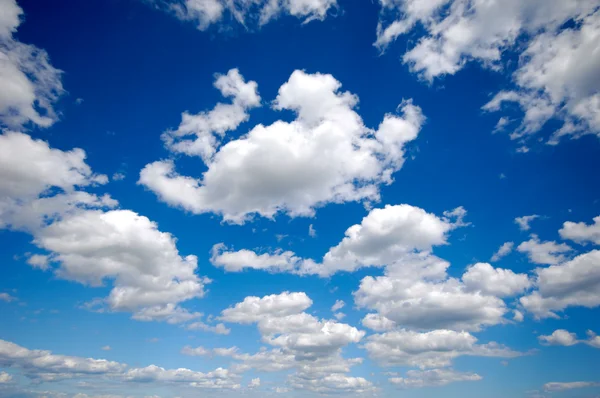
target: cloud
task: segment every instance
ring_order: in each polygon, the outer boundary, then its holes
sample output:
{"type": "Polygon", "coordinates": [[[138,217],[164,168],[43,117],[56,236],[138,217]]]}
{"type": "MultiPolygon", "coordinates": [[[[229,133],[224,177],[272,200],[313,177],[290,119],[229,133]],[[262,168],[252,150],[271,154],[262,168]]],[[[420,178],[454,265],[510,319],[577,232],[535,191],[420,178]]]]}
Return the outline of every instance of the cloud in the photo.
{"type": "Polygon", "coordinates": [[[256,388],[260,386],[261,385],[261,381],[260,378],[253,378],[248,385],[249,388],[256,388]]]}
{"type": "MultiPolygon", "coordinates": [[[[593,1],[586,1],[536,0],[524,2],[518,0],[465,2],[460,0],[405,1],[392,1],[380,0],[381,10],[375,45],[382,50],[400,36],[422,31],[424,32],[403,55],[402,60],[412,72],[429,82],[446,75],[453,75],[472,62],[488,69],[503,72],[509,54],[519,55],[519,62],[512,75],[515,89],[501,91],[488,103],[483,106],[483,110],[498,111],[504,102],[516,102],[525,112],[521,122],[510,134],[513,139],[538,132],[548,120],[555,118],[563,122],[563,126],[555,132],[550,142],[555,144],[562,135],[576,136],[600,133],[600,94],[596,72],[600,63],[598,39],[600,35],[600,13],[593,1]]],[[[494,131],[507,127],[501,118],[494,131]]]]}
{"type": "Polygon", "coordinates": [[[482,379],[480,375],[473,373],[464,373],[458,372],[452,369],[433,369],[424,371],[416,370],[408,370],[405,378],[395,377],[388,380],[395,385],[402,388],[418,388],[436,386],[443,386],[451,383],[463,381],[478,381],[482,379]]]}
{"type": "Polygon", "coordinates": [[[13,36],[21,22],[23,11],[17,4],[15,0],[4,0],[0,6],[0,62],[0,125],[11,128],[18,128],[30,122],[41,127],[48,127],[58,120],[53,105],[64,91],[61,82],[61,71],[56,69],[50,64],[48,54],[42,49],[18,41],[13,36]]]}
{"type": "Polygon", "coordinates": [[[331,311],[334,312],[335,312],[341,309],[345,306],[345,302],[342,300],[336,300],[336,301],[332,307],[331,306],[331,311]]]}
{"type": "Polygon", "coordinates": [[[535,285],[537,289],[530,294],[519,299],[524,308],[533,313],[536,317],[543,318],[549,317],[558,318],[556,311],[561,311],[568,307],[575,306],[581,306],[589,308],[594,308],[600,305],[600,270],[597,265],[600,261],[600,251],[594,250],[580,255],[564,263],[543,268],[537,268],[533,271],[536,275],[535,285]]]}
{"type": "Polygon", "coordinates": [[[234,130],[242,123],[249,119],[248,110],[260,106],[261,99],[257,90],[257,83],[253,81],[246,82],[237,69],[230,69],[226,75],[216,75],[215,86],[224,97],[229,97],[233,100],[231,104],[218,103],[211,111],[203,112],[193,115],[187,112],[182,113],[182,122],[176,130],[168,130],[161,136],[167,148],[176,153],[181,153],[193,156],[200,156],[206,164],[212,160],[222,139],[228,131],[234,130]]]}
{"type": "Polygon", "coordinates": [[[562,228],[559,231],[561,238],[571,240],[581,244],[590,243],[600,245],[600,216],[598,216],[593,218],[593,224],[589,225],[582,222],[576,223],[568,221],[564,223],[562,228]]]}
{"type": "Polygon", "coordinates": [[[34,254],[27,258],[27,264],[31,265],[33,268],[37,268],[45,271],[45,270],[49,269],[49,256],[46,255],[34,254]]]}
{"type": "Polygon", "coordinates": [[[313,226],[313,224],[310,224],[309,226],[308,235],[311,237],[315,238],[317,235],[316,231],[313,226]]]}
{"type": "MultiPolygon", "coordinates": [[[[232,251],[222,244],[216,245],[213,249],[211,261],[214,265],[223,267],[229,271],[240,271],[247,268],[267,270],[273,272],[289,272],[301,274],[314,274],[326,277],[340,271],[352,272],[362,267],[373,266],[381,267],[393,262],[401,255],[417,250],[427,251],[436,245],[446,245],[447,232],[458,226],[458,219],[440,218],[417,207],[402,204],[371,210],[361,222],[348,228],[343,239],[325,254],[321,262],[301,258],[291,251],[278,251],[260,254],[247,250],[232,251]]],[[[460,224],[464,214],[461,213],[460,224]]]]}
{"type": "Polygon", "coordinates": [[[540,343],[544,345],[553,345],[570,346],[574,345],[578,343],[577,337],[575,333],[571,333],[563,329],[559,329],[554,331],[551,335],[541,335],[537,337],[540,343]]]}
{"type": "Polygon", "coordinates": [[[495,268],[487,263],[476,263],[468,268],[466,272],[462,275],[462,280],[468,290],[475,291],[479,291],[485,294],[493,295],[499,297],[510,297],[522,293],[532,285],[527,275],[523,274],[516,274],[512,271],[507,269],[495,268]]]}
{"type": "Polygon", "coordinates": [[[17,300],[15,297],[7,293],[3,292],[4,293],[0,293],[0,301],[8,302],[9,303],[17,300]]]}
{"type": "Polygon", "coordinates": [[[222,311],[221,317],[224,321],[245,324],[257,322],[264,319],[282,317],[289,315],[300,313],[311,306],[313,302],[304,292],[282,292],[284,293],[265,296],[261,298],[253,296],[247,297],[241,302],[232,307],[226,309],[222,311]]]}
{"type": "Polygon", "coordinates": [[[0,372],[0,384],[5,384],[10,383],[13,379],[11,375],[5,372],[0,372]]]}
{"type": "Polygon", "coordinates": [[[533,215],[524,216],[520,217],[516,217],[514,221],[518,225],[520,230],[522,231],[526,231],[530,230],[530,223],[534,220],[540,218],[540,216],[535,214],[533,215]]]}
{"type": "Polygon", "coordinates": [[[359,98],[348,92],[340,92],[341,83],[332,76],[318,73],[312,74],[297,70],[281,88],[272,106],[276,110],[287,110],[295,112],[297,118],[291,122],[279,120],[269,125],[256,125],[245,135],[214,148],[214,155],[205,161],[207,169],[200,179],[177,174],[173,160],[163,160],[146,165],[140,173],[139,183],[156,193],[160,200],[196,214],[210,212],[220,214],[225,221],[242,224],[256,215],[272,218],[279,213],[285,213],[292,217],[314,215],[315,209],[329,203],[342,203],[356,201],[372,202],[379,200],[379,185],[392,183],[392,174],[400,169],[404,162],[404,145],[416,139],[425,119],[420,109],[409,100],[399,106],[400,115],[387,113],[377,130],[367,128],[355,110],[359,98]]]}
{"type": "Polygon", "coordinates": [[[103,351],[110,351],[111,349],[112,348],[108,345],[104,346],[101,348],[103,351]]]}
{"type": "Polygon", "coordinates": [[[589,382],[580,381],[576,382],[554,382],[546,383],[543,387],[545,391],[551,392],[558,391],[562,391],[580,388],[594,387],[600,385],[600,383],[596,382],[589,382]]]}
{"type": "Polygon", "coordinates": [[[495,262],[499,261],[499,260],[512,252],[514,246],[514,242],[505,242],[505,243],[501,245],[497,252],[492,255],[490,262],[495,262]]]}
{"type": "MultiPolygon", "coordinates": [[[[503,300],[495,296],[481,291],[474,282],[469,286],[455,278],[448,277],[446,270],[450,264],[428,253],[406,255],[386,268],[384,275],[376,277],[368,276],[361,280],[359,288],[354,294],[356,306],[375,310],[382,316],[394,322],[401,327],[424,329],[478,330],[485,326],[493,325],[505,322],[503,317],[507,310],[503,300]]],[[[497,273],[493,268],[490,274],[517,281],[513,287],[502,287],[502,293],[512,293],[512,289],[520,288],[524,278],[504,272],[497,273]]],[[[487,281],[477,282],[484,288],[490,288],[487,281]]],[[[494,294],[499,291],[494,288],[494,294]]]]}
{"type": "Polygon", "coordinates": [[[198,29],[203,31],[215,24],[224,24],[225,15],[229,15],[246,29],[250,27],[259,27],[282,15],[288,15],[303,20],[303,24],[315,20],[324,20],[331,9],[337,8],[337,0],[254,0],[250,2],[241,0],[166,0],[163,8],[181,20],[195,23],[198,29]]]}
{"type": "Polygon", "coordinates": [[[531,262],[538,264],[556,264],[562,262],[566,259],[565,253],[569,253],[573,250],[571,247],[564,243],[559,244],[553,241],[541,242],[536,234],[532,234],[530,240],[523,242],[517,247],[517,251],[527,254],[531,262]]]}
{"type": "Polygon", "coordinates": [[[477,344],[477,338],[467,332],[461,332],[450,330],[438,329],[427,332],[419,332],[402,329],[380,334],[376,334],[369,336],[364,346],[370,357],[382,366],[402,366],[423,368],[432,368],[445,367],[451,365],[453,359],[460,356],[473,356],[513,358],[524,354],[493,342],[485,344],[477,344]]]}
{"type": "Polygon", "coordinates": [[[600,348],[600,337],[595,334],[592,330],[587,330],[588,340],[578,340],[577,335],[566,330],[562,329],[557,329],[552,334],[547,336],[543,335],[539,336],[538,339],[542,345],[550,345],[571,346],[576,344],[583,343],[595,348],[600,348]]]}

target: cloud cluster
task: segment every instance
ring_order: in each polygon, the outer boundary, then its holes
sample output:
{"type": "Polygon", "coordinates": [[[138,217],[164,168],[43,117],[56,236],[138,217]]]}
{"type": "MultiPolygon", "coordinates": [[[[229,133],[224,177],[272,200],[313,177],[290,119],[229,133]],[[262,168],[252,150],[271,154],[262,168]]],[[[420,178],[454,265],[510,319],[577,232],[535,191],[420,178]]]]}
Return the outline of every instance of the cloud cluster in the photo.
{"type": "Polygon", "coordinates": [[[245,27],[261,26],[282,15],[289,15],[303,20],[303,24],[315,20],[325,20],[329,11],[337,7],[337,0],[229,0],[165,0],[165,9],[181,20],[194,22],[199,30],[206,30],[212,25],[223,21],[224,17],[229,16],[245,27]]]}
{"type": "Polygon", "coordinates": [[[32,123],[41,127],[47,127],[53,124],[57,119],[53,106],[60,95],[64,92],[61,81],[61,71],[56,69],[50,64],[48,54],[42,49],[18,41],[13,35],[21,23],[23,11],[17,4],[15,0],[6,0],[0,3],[0,64],[0,125],[11,128],[18,128],[28,123],[32,123]]]}
{"type": "Polygon", "coordinates": [[[246,83],[237,71],[231,71],[225,76],[218,77],[216,85],[224,95],[233,97],[233,105],[218,105],[212,111],[193,116],[184,114],[184,121],[177,130],[165,134],[168,147],[175,147],[176,151],[201,155],[208,169],[198,178],[177,174],[173,160],[162,160],[146,165],[140,174],[139,183],[156,193],[160,200],[196,214],[210,212],[221,214],[226,222],[243,223],[255,215],[272,218],[278,213],[286,213],[292,217],[313,215],[316,208],[329,203],[342,203],[352,201],[379,201],[379,185],[392,183],[392,174],[400,169],[404,162],[404,146],[416,138],[424,121],[421,109],[406,100],[399,106],[400,114],[387,113],[376,130],[367,128],[355,109],[359,99],[355,94],[340,91],[342,85],[333,76],[319,73],[311,74],[296,70],[280,88],[273,105],[274,110],[287,110],[295,112],[297,118],[291,122],[279,120],[267,126],[257,124],[247,134],[224,143],[214,137],[234,128],[247,117],[245,111],[248,107],[257,105],[259,100],[255,82],[246,83]],[[195,133],[197,139],[171,142],[171,138],[195,133]]]}
{"type": "Polygon", "coordinates": [[[352,343],[358,343],[366,333],[349,325],[331,320],[321,320],[305,312],[312,304],[312,300],[303,292],[284,292],[280,294],[260,297],[247,297],[241,302],[222,311],[220,318],[225,321],[243,324],[256,324],[264,342],[274,348],[270,350],[264,350],[252,355],[239,353],[235,347],[228,349],[214,349],[209,352],[199,348],[186,350],[190,353],[206,354],[229,356],[240,363],[231,367],[235,371],[244,372],[252,369],[269,372],[293,369],[297,371],[288,378],[288,383],[291,387],[322,393],[338,392],[355,393],[362,393],[375,390],[372,383],[361,377],[347,376],[351,366],[361,362],[361,359],[346,359],[341,356],[342,348],[352,343]]]}
{"type": "Polygon", "coordinates": [[[85,379],[96,378],[100,380],[107,380],[125,382],[154,383],[184,383],[192,387],[204,388],[235,389],[240,389],[239,378],[226,369],[219,368],[207,373],[198,372],[183,368],[175,369],[166,369],[153,365],[140,368],[131,368],[121,363],[102,359],[86,358],[53,354],[49,351],[43,350],[31,350],[11,342],[0,340],[0,366],[19,369],[27,377],[33,380],[44,381],[54,381],[64,379],[85,379]]]}
{"type": "Polygon", "coordinates": [[[421,29],[425,32],[403,55],[402,60],[411,70],[427,81],[446,75],[453,75],[473,61],[491,70],[503,71],[505,52],[519,53],[519,64],[512,76],[515,89],[501,91],[488,103],[483,106],[483,110],[498,111],[505,102],[514,102],[525,112],[521,123],[514,127],[506,117],[500,119],[495,131],[512,128],[511,138],[516,139],[538,132],[549,119],[555,118],[563,121],[563,126],[553,134],[550,143],[557,143],[560,137],[566,135],[600,134],[600,96],[597,73],[600,63],[599,41],[600,33],[600,13],[594,0],[537,0],[527,1],[513,0],[503,1],[434,0],[430,1],[408,0],[392,1],[380,0],[381,12],[375,45],[382,50],[399,37],[421,29]]]}
{"type": "Polygon", "coordinates": [[[112,280],[112,289],[108,297],[91,303],[111,310],[131,312],[136,320],[163,320],[174,323],[186,322],[198,316],[180,307],[178,303],[203,296],[205,284],[210,281],[197,276],[197,259],[194,255],[180,256],[172,234],[161,232],[155,222],[130,210],[113,209],[118,203],[107,195],[100,196],[83,191],[86,187],[107,183],[106,175],[94,173],[85,161],[85,152],[80,149],[65,151],[52,148],[46,143],[19,132],[5,131],[0,136],[0,227],[25,231],[34,236],[33,243],[49,254],[34,254],[26,262],[40,269],[53,269],[58,277],[98,287],[112,280]]]}

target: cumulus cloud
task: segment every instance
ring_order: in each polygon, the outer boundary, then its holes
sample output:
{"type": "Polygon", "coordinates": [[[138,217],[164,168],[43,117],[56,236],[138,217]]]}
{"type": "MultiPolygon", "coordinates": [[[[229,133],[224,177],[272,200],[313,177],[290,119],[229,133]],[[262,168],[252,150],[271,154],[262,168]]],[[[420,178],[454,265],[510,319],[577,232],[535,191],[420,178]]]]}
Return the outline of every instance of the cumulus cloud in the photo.
{"type": "Polygon", "coordinates": [[[44,269],[49,268],[50,263],[57,265],[54,271],[58,277],[93,286],[100,286],[112,280],[112,288],[107,298],[94,300],[87,306],[106,307],[111,310],[132,312],[134,318],[140,320],[162,320],[174,323],[186,322],[198,316],[179,306],[181,302],[204,296],[204,285],[210,281],[197,275],[197,259],[194,255],[180,256],[172,234],[160,231],[156,223],[130,210],[109,210],[118,203],[107,195],[99,196],[85,192],[82,188],[105,183],[109,180],[105,175],[94,173],[85,161],[85,152],[80,149],[65,151],[52,148],[45,142],[17,132],[5,131],[0,137],[0,227],[26,231],[33,235],[33,243],[50,254],[33,254],[27,260],[30,265],[44,269]]]}
{"type": "Polygon", "coordinates": [[[247,29],[254,26],[259,27],[283,15],[288,15],[300,19],[305,23],[315,20],[324,20],[330,10],[337,8],[337,0],[254,0],[250,1],[238,0],[229,1],[225,0],[166,0],[164,9],[180,19],[186,21],[190,21],[196,24],[199,30],[206,30],[212,25],[222,23],[226,17],[230,17],[247,29]]]}
{"type": "Polygon", "coordinates": [[[524,216],[520,217],[516,217],[514,221],[518,225],[520,230],[522,231],[526,231],[530,230],[530,223],[534,220],[540,218],[540,216],[535,214],[533,215],[524,216]]]}
{"type": "Polygon", "coordinates": [[[546,345],[554,345],[571,346],[577,344],[578,342],[576,334],[563,329],[559,329],[554,331],[551,335],[542,335],[538,336],[539,343],[546,345]]]}
{"type": "Polygon", "coordinates": [[[433,246],[446,244],[447,233],[457,226],[457,218],[440,218],[417,207],[402,204],[371,210],[361,222],[348,228],[343,239],[325,254],[321,262],[301,258],[291,251],[278,251],[260,254],[247,250],[232,251],[222,244],[217,245],[213,248],[212,263],[229,271],[240,271],[246,268],[260,269],[275,272],[289,272],[301,274],[315,274],[326,277],[340,271],[352,272],[362,267],[373,266],[381,267],[396,261],[398,257],[416,250],[429,251],[433,246]]]}
{"type": "Polygon", "coordinates": [[[449,366],[454,358],[461,356],[475,356],[513,358],[524,354],[493,342],[485,344],[477,344],[477,338],[468,332],[439,329],[426,332],[419,332],[403,329],[369,336],[364,346],[371,358],[383,366],[402,366],[423,368],[436,368],[449,366]]]}
{"type": "MultiPolygon", "coordinates": [[[[341,83],[332,76],[318,73],[312,74],[296,70],[280,88],[272,107],[276,110],[290,110],[297,114],[293,122],[277,121],[267,126],[257,125],[246,134],[222,145],[217,139],[209,142],[211,156],[204,155],[207,168],[200,179],[177,174],[173,160],[163,160],[146,165],[140,173],[139,183],[156,193],[160,200],[196,214],[210,212],[221,214],[224,220],[234,223],[243,223],[255,215],[272,218],[278,213],[286,213],[291,216],[312,216],[317,208],[326,204],[359,201],[373,202],[379,200],[379,185],[392,183],[392,174],[400,169],[404,162],[404,146],[416,138],[425,120],[420,109],[409,100],[402,103],[399,108],[400,114],[387,113],[376,130],[367,128],[355,110],[359,97],[348,92],[341,92],[341,83]]],[[[198,125],[184,128],[187,133],[198,134],[198,125]]],[[[200,119],[213,118],[202,113],[200,119]]],[[[213,131],[214,127],[201,127],[213,131]]]]}
{"type": "Polygon", "coordinates": [[[505,243],[501,245],[497,252],[493,254],[490,261],[493,262],[499,261],[499,260],[512,252],[514,246],[514,242],[505,242],[505,243]]]}
{"type": "Polygon", "coordinates": [[[341,309],[345,306],[345,302],[342,300],[336,300],[336,301],[332,307],[331,306],[331,311],[334,312],[335,312],[341,309]]]}
{"type": "Polygon", "coordinates": [[[463,282],[468,290],[476,291],[500,297],[504,297],[513,296],[522,293],[532,285],[527,275],[523,274],[517,274],[512,271],[507,269],[495,268],[486,263],[476,263],[468,268],[462,277],[463,282]]]}
{"type": "Polygon", "coordinates": [[[252,369],[269,372],[293,369],[297,371],[289,376],[288,382],[292,387],[321,393],[338,392],[364,392],[373,390],[372,383],[363,378],[346,375],[352,365],[360,363],[361,359],[346,359],[341,356],[342,348],[349,344],[359,342],[366,333],[346,324],[331,320],[322,320],[305,312],[312,304],[312,300],[303,292],[292,293],[285,292],[280,294],[260,297],[247,297],[241,302],[222,311],[220,318],[225,321],[245,324],[256,323],[263,341],[274,348],[270,350],[265,349],[253,355],[240,353],[235,349],[218,351],[212,350],[215,355],[226,355],[241,363],[232,367],[235,371],[244,372],[252,369]]]}
{"type": "Polygon", "coordinates": [[[15,0],[5,0],[0,5],[0,61],[0,124],[10,128],[18,128],[28,123],[32,123],[41,127],[47,127],[53,124],[57,119],[53,106],[60,95],[64,92],[61,81],[61,71],[56,69],[50,64],[48,54],[42,49],[20,42],[13,36],[20,24],[23,11],[17,4],[15,0]]]}
{"type": "Polygon", "coordinates": [[[581,306],[589,308],[594,308],[600,305],[600,269],[598,265],[600,261],[600,251],[595,250],[579,255],[571,260],[560,264],[534,270],[536,277],[535,285],[537,289],[530,294],[519,299],[524,308],[540,318],[552,317],[558,318],[556,312],[572,306],[581,306]]]}
{"type": "Polygon", "coordinates": [[[527,254],[531,262],[538,264],[556,264],[564,261],[566,258],[565,254],[572,251],[571,247],[564,243],[557,243],[554,241],[549,241],[541,242],[537,235],[532,234],[530,240],[523,242],[517,247],[517,251],[527,254]]]}
{"type": "Polygon", "coordinates": [[[564,223],[562,228],[559,231],[560,236],[564,239],[568,239],[582,244],[591,243],[596,245],[600,245],[600,216],[598,216],[593,219],[593,224],[588,225],[583,222],[576,223],[568,221],[564,223]]]}
{"type": "Polygon", "coordinates": [[[9,303],[17,300],[16,298],[8,293],[3,292],[1,293],[0,294],[0,301],[8,302],[9,303]]]}
{"type": "MultiPolygon", "coordinates": [[[[522,108],[524,115],[520,124],[512,128],[511,138],[515,139],[538,132],[549,119],[556,118],[564,124],[551,138],[550,143],[556,143],[561,136],[570,135],[575,137],[585,134],[600,132],[600,97],[597,74],[600,63],[598,39],[600,32],[600,13],[594,0],[553,0],[549,3],[544,0],[522,1],[518,0],[498,1],[433,0],[429,1],[408,0],[394,1],[380,0],[381,12],[375,45],[382,50],[399,37],[423,29],[425,33],[403,55],[402,60],[410,70],[429,82],[445,75],[453,75],[470,63],[477,63],[490,70],[504,71],[505,53],[519,54],[519,63],[512,75],[515,89],[498,92],[482,109],[492,111],[498,111],[505,102],[514,102],[522,108]]],[[[509,120],[504,117],[497,124],[495,131],[508,129],[509,120]]]]}
{"type": "Polygon", "coordinates": [[[436,386],[443,386],[451,383],[463,381],[478,381],[482,379],[480,375],[473,373],[466,373],[458,372],[452,369],[433,369],[424,371],[418,370],[408,370],[405,378],[397,377],[390,378],[389,382],[401,388],[416,388],[436,386]]]}

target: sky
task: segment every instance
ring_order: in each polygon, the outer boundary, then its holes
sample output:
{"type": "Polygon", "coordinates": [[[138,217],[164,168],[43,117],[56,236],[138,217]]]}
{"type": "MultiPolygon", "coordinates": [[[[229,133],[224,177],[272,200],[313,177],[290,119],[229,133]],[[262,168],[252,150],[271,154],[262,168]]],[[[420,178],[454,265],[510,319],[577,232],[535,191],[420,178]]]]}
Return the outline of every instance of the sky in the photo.
{"type": "Polygon", "coordinates": [[[600,184],[600,1],[594,0],[63,0],[0,0],[0,396],[13,398],[274,397],[352,396],[365,397],[456,397],[593,398],[600,397],[600,184]]]}

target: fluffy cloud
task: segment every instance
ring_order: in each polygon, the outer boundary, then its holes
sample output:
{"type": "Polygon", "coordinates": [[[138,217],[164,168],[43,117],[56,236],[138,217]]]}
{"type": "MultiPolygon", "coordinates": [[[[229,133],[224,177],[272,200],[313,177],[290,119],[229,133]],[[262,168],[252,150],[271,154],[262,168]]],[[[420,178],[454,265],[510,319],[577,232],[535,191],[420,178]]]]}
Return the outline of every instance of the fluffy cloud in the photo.
{"type": "Polygon", "coordinates": [[[422,329],[432,329],[443,328],[459,330],[478,330],[483,326],[501,323],[505,321],[503,317],[507,310],[504,300],[477,289],[481,287],[494,290],[495,294],[500,289],[504,293],[511,293],[520,287],[526,279],[503,270],[504,272],[493,270],[484,276],[512,280],[513,285],[500,288],[490,287],[486,281],[475,282],[475,275],[471,274],[473,281],[470,287],[456,278],[448,278],[446,271],[450,264],[430,254],[415,254],[401,258],[386,268],[385,275],[377,277],[368,276],[362,279],[358,290],[354,294],[357,306],[376,310],[381,315],[402,327],[422,329]]]}
{"type": "Polygon", "coordinates": [[[505,243],[501,245],[497,252],[493,254],[490,261],[494,262],[499,261],[499,260],[512,252],[514,246],[514,242],[505,242],[505,243]]]}
{"type": "Polygon", "coordinates": [[[44,269],[56,264],[54,271],[59,277],[98,287],[112,279],[112,290],[106,300],[96,300],[92,304],[107,305],[111,310],[132,312],[137,320],[163,320],[174,323],[185,322],[199,316],[179,307],[178,303],[203,296],[206,280],[197,276],[197,258],[193,255],[182,257],[178,252],[173,235],[159,231],[156,223],[130,210],[106,210],[118,204],[107,195],[101,197],[79,190],[86,187],[109,181],[105,175],[95,174],[85,162],[85,152],[80,149],[65,151],[51,148],[46,142],[32,139],[29,135],[9,131],[0,135],[0,227],[24,230],[32,234],[34,244],[49,253],[30,256],[27,261],[32,265],[44,269]]]}
{"type": "Polygon", "coordinates": [[[120,382],[127,381],[146,383],[156,382],[163,383],[185,383],[193,387],[216,389],[240,389],[238,377],[226,369],[219,368],[207,373],[198,372],[183,368],[175,369],[166,369],[153,365],[141,368],[129,368],[124,364],[102,359],[86,358],[53,354],[49,351],[43,350],[31,350],[11,342],[0,340],[0,366],[18,369],[28,378],[38,381],[51,381],[77,378],[84,379],[97,378],[105,383],[107,380],[120,382]]]}
{"type": "Polygon", "coordinates": [[[50,220],[80,207],[98,207],[115,206],[116,202],[106,195],[101,197],[77,190],[78,188],[108,182],[105,175],[93,173],[85,161],[86,155],[84,151],[77,148],[70,151],[63,151],[51,148],[47,142],[32,139],[29,135],[17,132],[5,131],[0,136],[0,228],[10,228],[30,231],[38,229],[50,220]],[[55,195],[48,195],[51,191],[55,195]]]}
{"type": "Polygon", "coordinates": [[[530,230],[530,223],[534,220],[540,218],[540,216],[535,214],[533,215],[524,216],[520,217],[516,217],[514,221],[518,225],[520,230],[522,231],[526,231],[530,230]]]}
{"type": "Polygon", "coordinates": [[[449,366],[454,358],[467,355],[472,356],[498,357],[511,358],[524,355],[494,342],[483,344],[477,344],[477,338],[467,332],[460,332],[449,330],[439,329],[428,332],[417,332],[403,329],[380,334],[376,334],[368,337],[365,347],[370,357],[383,366],[403,366],[423,368],[435,368],[449,366]]]}
{"type": "Polygon", "coordinates": [[[433,369],[424,371],[414,370],[407,371],[405,378],[398,377],[390,378],[389,381],[396,386],[403,388],[416,388],[436,386],[443,386],[454,382],[467,381],[478,381],[482,379],[482,377],[474,373],[464,373],[458,372],[452,369],[433,369]]]}
{"type": "Polygon", "coordinates": [[[544,335],[537,337],[541,344],[546,345],[550,345],[571,346],[579,343],[583,343],[596,348],[600,348],[600,337],[596,335],[593,331],[589,330],[587,331],[588,339],[586,340],[578,340],[576,334],[563,329],[557,329],[552,334],[547,336],[544,335]]]}
{"type": "Polygon", "coordinates": [[[242,223],[255,215],[271,218],[281,211],[293,217],[313,215],[316,208],[332,202],[341,203],[352,201],[377,201],[379,197],[379,185],[392,182],[392,174],[400,169],[404,162],[404,145],[416,138],[424,121],[421,110],[410,101],[404,101],[400,106],[401,115],[386,114],[377,130],[367,129],[354,109],[359,99],[349,92],[340,92],[341,84],[332,75],[310,74],[296,70],[280,88],[273,106],[275,110],[292,110],[298,115],[293,122],[277,121],[268,126],[256,125],[247,134],[214,148],[215,153],[206,163],[207,169],[200,179],[179,175],[173,162],[168,160],[159,161],[146,165],[140,174],[139,183],[156,193],[161,200],[194,213],[214,212],[220,214],[227,222],[242,223]]]}
{"type": "Polygon", "coordinates": [[[463,282],[468,290],[479,291],[483,293],[500,297],[514,296],[521,293],[531,286],[531,282],[526,274],[516,274],[512,271],[507,269],[493,268],[490,264],[484,263],[478,263],[469,267],[462,277],[463,282]]]}
{"type": "Polygon", "coordinates": [[[564,254],[572,251],[571,247],[564,243],[559,244],[553,241],[541,242],[536,234],[532,234],[530,240],[521,243],[517,248],[519,252],[527,254],[531,262],[538,264],[556,264],[565,260],[566,258],[564,254]]]}
{"type": "Polygon", "coordinates": [[[4,384],[9,383],[12,381],[12,376],[9,374],[5,372],[0,372],[0,384],[4,384]]]}
{"type": "Polygon", "coordinates": [[[371,210],[361,222],[348,228],[343,239],[325,254],[321,262],[300,258],[290,251],[276,251],[272,253],[257,254],[250,250],[229,251],[222,243],[213,247],[212,263],[229,271],[240,271],[246,268],[260,269],[275,272],[289,272],[301,274],[315,274],[326,277],[340,271],[352,272],[359,268],[369,266],[384,266],[396,261],[398,257],[416,250],[429,251],[433,246],[446,244],[447,233],[457,226],[459,218],[440,218],[417,207],[402,204],[371,210]]]}
{"type": "Polygon", "coordinates": [[[249,117],[248,110],[255,107],[260,106],[260,97],[257,91],[257,83],[253,81],[246,82],[237,69],[232,69],[225,75],[217,75],[214,85],[224,97],[232,97],[232,104],[219,103],[210,111],[192,115],[185,111],[182,115],[182,122],[176,130],[169,130],[162,135],[162,139],[170,150],[177,153],[199,156],[207,163],[213,158],[221,140],[227,131],[235,130],[241,123],[247,121],[249,117]],[[193,139],[186,138],[193,135],[193,139]]]}
{"type": "Polygon", "coordinates": [[[342,348],[349,344],[359,342],[366,333],[349,325],[330,320],[321,320],[305,312],[312,302],[305,293],[293,293],[285,292],[281,294],[262,297],[248,297],[241,302],[221,312],[221,320],[245,324],[256,323],[261,334],[263,341],[274,348],[269,351],[265,349],[253,355],[240,353],[234,348],[226,350],[212,350],[212,354],[229,356],[240,363],[232,367],[235,371],[244,372],[252,369],[270,372],[295,369],[295,373],[288,378],[288,384],[295,388],[319,392],[364,392],[373,390],[372,383],[362,378],[345,375],[353,364],[360,363],[361,359],[344,359],[341,355],[342,348]]]}
{"type": "MultiPolygon", "coordinates": [[[[408,0],[394,1],[380,0],[382,10],[375,45],[383,50],[400,35],[408,34],[418,27],[424,29],[424,35],[403,55],[402,60],[411,70],[430,82],[437,77],[456,74],[469,62],[476,62],[486,68],[502,71],[505,51],[520,51],[519,65],[512,75],[515,87],[513,91],[500,91],[483,109],[497,111],[504,102],[516,102],[525,112],[520,125],[513,128],[512,139],[537,132],[551,118],[561,119],[564,124],[554,135],[550,142],[555,144],[560,136],[600,132],[600,95],[596,71],[600,63],[598,39],[600,35],[600,14],[593,0],[553,0],[549,3],[544,0],[523,1],[517,0],[495,1],[436,0],[428,1],[408,0]],[[572,26],[564,27],[567,21],[575,21],[572,26]]],[[[496,126],[506,130],[506,118],[496,126]]]]}
{"type": "Polygon", "coordinates": [[[335,312],[341,309],[345,306],[345,302],[342,300],[336,300],[336,301],[332,307],[331,306],[331,311],[334,312],[335,312]]]}
{"type": "Polygon", "coordinates": [[[239,0],[228,1],[224,0],[168,0],[166,10],[172,13],[178,18],[185,21],[190,21],[196,24],[199,30],[207,30],[211,25],[221,22],[227,14],[231,15],[235,20],[246,28],[253,25],[261,26],[282,15],[289,15],[301,19],[305,23],[315,20],[324,20],[329,10],[337,7],[337,0],[253,0],[249,1],[239,0]]]}
{"type": "Polygon", "coordinates": [[[574,345],[578,343],[577,337],[575,333],[571,333],[563,329],[559,329],[554,331],[551,335],[544,335],[538,336],[539,343],[546,345],[555,345],[570,346],[574,345]]]}
{"type": "Polygon", "coordinates": [[[541,318],[550,317],[558,317],[555,311],[561,311],[570,306],[581,306],[589,308],[600,306],[600,266],[600,251],[594,249],[593,251],[582,254],[567,262],[545,268],[535,268],[537,290],[529,295],[520,298],[520,302],[524,308],[541,318]]]}
{"type": "Polygon", "coordinates": [[[582,222],[578,223],[570,222],[565,222],[559,232],[560,236],[564,239],[569,239],[582,244],[590,242],[597,245],[600,245],[600,216],[598,216],[593,218],[593,224],[589,225],[582,222]]]}
{"type": "Polygon", "coordinates": [[[52,260],[60,263],[60,267],[56,272],[60,277],[99,287],[107,279],[113,279],[113,288],[105,301],[112,310],[134,312],[134,317],[141,320],[161,319],[175,323],[190,320],[193,316],[175,305],[180,302],[204,296],[204,281],[196,275],[197,259],[194,255],[181,257],[175,245],[175,239],[171,234],[159,231],[156,224],[145,217],[128,210],[114,210],[106,212],[98,210],[89,210],[55,222],[36,234],[35,243],[40,247],[53,253],[52,260]]]}
{"type": "Polygon", "coordinates": [[[56,121],[57,117],[53,108],[53,104],[64,91],[61,82],[61,72],[53,67],[49,62],[48,54],[43,50],[32,45],[28,45],[16,40],[13,36],[21,22],[22,10],[17,4],[15,0],[5,0],[0,5],[0,70],[0,124],[12,128],[17,128],[29,122],[42,127],[48,127],[56,121]]]}

